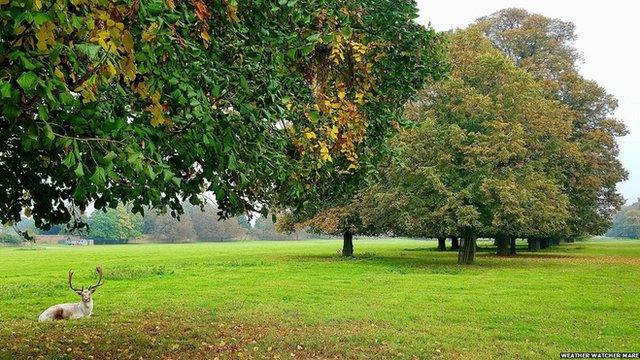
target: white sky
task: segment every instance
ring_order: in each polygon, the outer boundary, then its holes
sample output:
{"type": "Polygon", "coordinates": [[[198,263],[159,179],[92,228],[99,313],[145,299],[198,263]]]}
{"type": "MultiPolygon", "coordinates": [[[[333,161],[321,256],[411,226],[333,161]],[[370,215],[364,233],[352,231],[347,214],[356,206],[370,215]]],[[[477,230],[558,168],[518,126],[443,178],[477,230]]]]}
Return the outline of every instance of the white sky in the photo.
{"type": "Polygon", "coordinates": [[[640,13],[640,3],[632,0],[610,0],[605,2],[589,0],[466,0],[417,0],[420,11],[419,22],[426,25],[429,21],[436,30],[445,30],[465,27],[479,17],[490,14],[503,8],[516,7],[547,16],[573,22],[576,26],[577,40],[575,45],[584,54],[584,63],[581,67],[581,72],[585,77],[596,81],[619,100],[619,106],[616,116],[626,123],[630,134],[618,141],[620,145],[620,160],[629,172],[629,181],[619,184],[618,188],[629,204],[640,198],[640,97],[636,87],[640,85],[640,44],[637,18],[640,13]]]}

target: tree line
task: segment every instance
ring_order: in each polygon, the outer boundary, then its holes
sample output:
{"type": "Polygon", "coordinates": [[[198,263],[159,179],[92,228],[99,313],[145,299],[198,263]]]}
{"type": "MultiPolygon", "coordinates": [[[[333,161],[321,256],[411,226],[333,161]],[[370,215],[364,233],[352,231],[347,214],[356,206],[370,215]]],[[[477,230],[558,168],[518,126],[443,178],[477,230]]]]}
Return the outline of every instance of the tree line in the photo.
{"type": "Polygon", "coordinates": [[[635,239],[640,239],[640,200],[631,205],[623,207],[619,213],[617,213],[613,220],[613,225],[607,232],[605,236],[635,239]]]}
{"type": "MultiPolygon", "coordinates": [[[[275,224],[270,218],[256,217],[250,220],[244,216],[239,216],[227,219],[219,219],[219,209],[212,204],[208,204],[202,208],[189,204],[183,204],[185,213],[177,219],[166,213],[146,212],[144,216],[134,213],[123,205],[104,211],[95,211],[83,219],[88,225],[87,229],[79,230],[74,230],[69,226],[56,226],[47,231],[39,230],[32,219],[24,218],[18,225],[19,230],[31,233],[34,238],[39,235],[74,235],[94,240],[94,244],[124,244],[134,242],[170,243],[203,242],[213,242],[247,240],[300,240],[319,236],[302,231],[291,234],[284,234],[276,231],[275,224]]],[[[25,241],[9,228],[2,228],[2,242],[9,244],[19,244],[25,241]]]]}
{"type": "Polygon", "coordinates": [[[280,223],[282,230],[308,226],[317,231],[344,236],[343,255],[352,256],[354,234],[386,234],[438,238],[440,251],[445,249],[445,238],[452,238],[452,247],[459,250],[458,263],[471,263],[474,259],[477,238],[494,238],[497,246],[497,255],[507,256],[515,253],[516,238],[527,239],[531,251],[564,241],[572,241],[583,236],[604,233],[611,224],[611,218],[624,201],[614,187],[627,176],[617,158],[618,150],[615,137],[625,135],[624,124],[612,117],[617,101],[599,85],[582,77],[578,72],[579,52],[571,45],[575,37],[573,24],[514,9],[507,9],[480,19],[465,29],[448,33],[451,71],[447,79],[431,83],[406,105],[405,114],[413,123],[388,142],[393,153],[380,164],[377,178],[362,189],[332,202],[319,203],[315,211],[287,213],[280,223]]]}

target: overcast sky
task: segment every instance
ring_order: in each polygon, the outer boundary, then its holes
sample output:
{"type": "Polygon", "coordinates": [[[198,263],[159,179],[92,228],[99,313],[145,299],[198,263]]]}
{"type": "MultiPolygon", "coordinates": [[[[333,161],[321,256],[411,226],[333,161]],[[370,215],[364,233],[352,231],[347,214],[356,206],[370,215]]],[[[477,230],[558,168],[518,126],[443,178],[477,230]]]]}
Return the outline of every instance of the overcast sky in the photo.
{"type": "Polygon", "coordinates": [[[596,81],[619,100],[619,108],[616,114],[628,127],[630,134],[618,141],[621,149],[620,160],[629,172],[629,180],[619,185],[619,189],[629,203],[636,201],[640,196],[640,97],[637,89],[640,84],[640,41],[638,37],[639,32],[637,27],[640,4],[630,0],[589,1],[569,0],[466,0],[417,0],[420,11],[419,22],[426,25],[429,21],[436,30],[444,30],[465,27],[479,17],[490,14],[503,8],[516,7],[547,16],[573,22],[576,26],[578,38],[575,45],[584,54],[584,62],[581,67],[581,72],[585,77],[596,81]]]}

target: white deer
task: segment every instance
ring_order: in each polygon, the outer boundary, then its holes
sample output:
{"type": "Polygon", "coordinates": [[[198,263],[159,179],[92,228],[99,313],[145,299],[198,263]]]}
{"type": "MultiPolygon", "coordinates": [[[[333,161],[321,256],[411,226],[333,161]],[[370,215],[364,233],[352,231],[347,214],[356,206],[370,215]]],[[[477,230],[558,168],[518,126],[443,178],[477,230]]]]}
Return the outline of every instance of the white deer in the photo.
{"type": "Polygon", "coordinates": [[[71,270],[69,271],[68,280],[70,288],[79,295],[81,296],[81,301],[78,303],[70,303],[54,305],[50,307],[41,314],[38,319],[40,322],[52,320],[58,320],[77,319],[91,316],[93,309],[93,302],[92,295],[98,287],[104,284],[103,271],[101,267],[97,267],[96,270],[99,276],[98,282],[94,285],[89,286],[86,290],[82,287],[81,289],[74,288],[72,284],[72,279],[74,272],[71,270]]]}

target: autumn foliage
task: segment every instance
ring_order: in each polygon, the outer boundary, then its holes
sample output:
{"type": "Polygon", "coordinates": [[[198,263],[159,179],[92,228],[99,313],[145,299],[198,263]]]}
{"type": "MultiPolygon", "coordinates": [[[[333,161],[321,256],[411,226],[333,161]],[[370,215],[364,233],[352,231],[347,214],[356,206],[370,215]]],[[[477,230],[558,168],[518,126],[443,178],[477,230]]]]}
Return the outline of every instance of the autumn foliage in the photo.
{"type": "Polygon", "coordinates": [[[375,163],[378,150],[370,145],[385,137],[400,114],[404,103],[428,77],[442,74],[435,33],[415,23],[416,7],[413,2],[343,1],[253,1],[147,0],[117,1],[55,0],[0,1],[0,122],[0,140],[5,146],[0,154],[2,166],[0,204],[3,223],[17,222],[23,210],[40,228],[72,221],[91,203],[100,210],[124,202],[140,213],[146,208],[170,208],[173,215],[180,215],[184,198],[198,205],[203,191],[213,192],[222,217],[248,211],[263,211],[274,204],[297,207],[314,194],[308,189],[329,189],[339,176],[341,184],[360,178],[360,172],[375,163]]]}
{"type": "Polygon", "coordinates": [[[579,55],[571,42],[575,37],[572,24],[515,9],[508,9],[481,19],[467,29],[449,33],[449,54],[453,69],[446,80],[429,84],[406,108],[406,115],[414,123],[389,143],[392,153],[380,166],[378,176],[353,196],[344,198],[340,204],[325,204],[324,209],[298,223],[326,233],[392,234],[419,237],[463,239],[459,262],[472,263],[476,237],[496,238],[499,255],[514,254],[516,237],[528,239],[534,250],[544,243],[573,240],[582,236],[603,233],[611,223],[612,214],[623,204],[614,186],[627,176],[617,158],[618,149],[614,138],[627,132],[621,122],[611,117],[617,102],[597,84],[581,77],[577,69],[579,55]]]}

